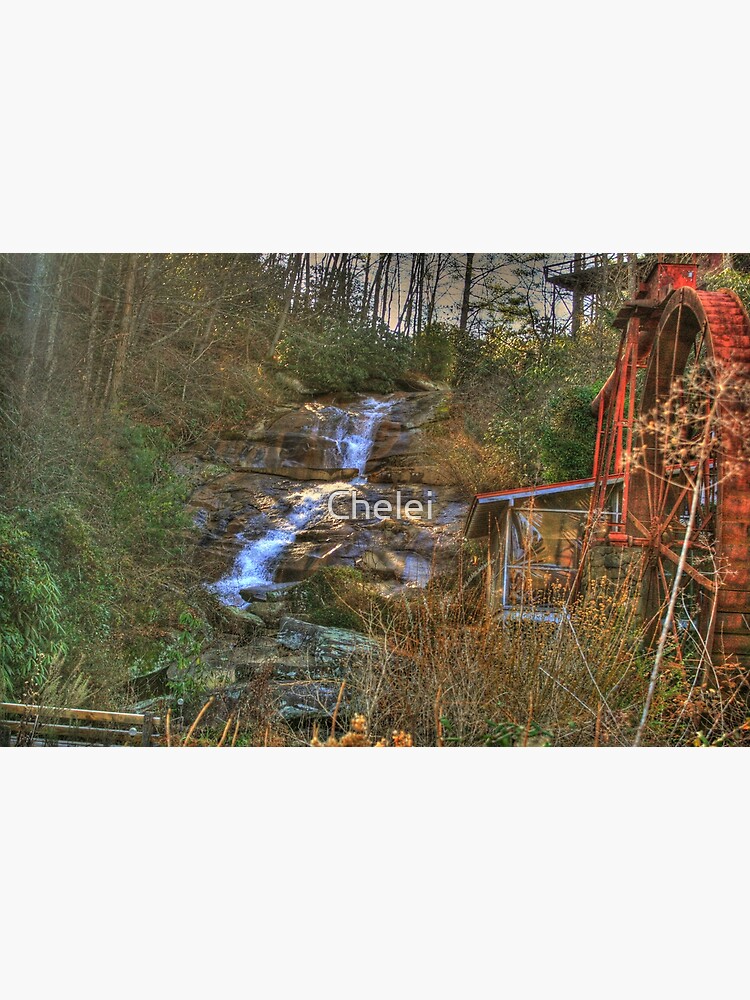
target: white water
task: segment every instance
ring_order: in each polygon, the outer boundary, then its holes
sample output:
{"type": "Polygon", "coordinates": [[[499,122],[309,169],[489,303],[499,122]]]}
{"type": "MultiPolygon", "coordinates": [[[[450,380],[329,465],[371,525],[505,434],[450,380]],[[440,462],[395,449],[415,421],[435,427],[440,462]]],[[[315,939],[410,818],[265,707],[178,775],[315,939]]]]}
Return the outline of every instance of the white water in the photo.
{"type": "MultiPolygon", "coordinates": [[[[241,606],[245,603],[238,592],[249,587],[265,591],[274,587],[274,573],[284,552],[294,544],[298,532],[326,515],[327,500],[330,493],[347,485],[340,483],[313,483],[292,493],[287,499],[293,506],[285,512],[278,510],[269,515],[269,526],[260,537],[252,540],[240,535],[244,545],[230,573],[209,587],[224,604],[241,606]]],[[[358,475],[352,482],[365,483],[365,469],[373,448],[378,426],[394,404],[391,399],[379,400],[368,397],[351,410],[329,405],[315,409],[315,424],[311,431],[329,439],[332,447],[325,449],[326,469],[357,469],[358,475]]]]}
{"type": "Polygon", "coordinates": [[[297,532],[309,524],[314,518],[322,513],[321,487],[313,485],[289,496],[294,507],[284,515],[277,512],[272,515],[272,524],[260,538],[248,541],[243,534],[238,537],[245,543],[230,574],[209,587],[225,604],[240,605],[245,603],[239,595],[239,591],[246,588],[269,589],[274,585],[273,575],[274,569],[283,553],[294,543],[297,532]]]}
{"type": "Polygon", "coordinates": [[[393,404],[391,400],[366,399],[357,413],[343,411],[345,418],[338,423],[336,441],[338,448],[338,458],[341,468],[356,468],[359,474],[355,482],[364,482],[366,465],[373,448],[375,434],[380,423],[388,413],[393,404]]]}
{"type": "Polygon", "coordinates": [[[365,482],[365,470],[373,447],[375,434],[379,424],[393,405],[393,401],[388,399],[382,400],[367,398],[357,405],[356,409],[347,410],[333,405],[310,407],[314,411],[315,419],[311,434],[318,434],[331,443],[325,449],[325,469],[357,469],[358,475],[354,482],[365,482]]]}

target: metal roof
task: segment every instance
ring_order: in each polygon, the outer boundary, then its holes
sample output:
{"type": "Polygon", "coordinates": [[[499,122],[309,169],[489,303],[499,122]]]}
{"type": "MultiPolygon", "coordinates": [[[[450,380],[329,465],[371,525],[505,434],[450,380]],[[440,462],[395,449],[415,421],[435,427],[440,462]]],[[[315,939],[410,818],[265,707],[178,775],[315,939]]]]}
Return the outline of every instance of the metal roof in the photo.
{"type": "MultiPolygon", "coordinates": [[[[518,500],[588,489],[594,487],[595,479],[591,478],[515,488],[496,492],[476,494],[468,511],[464,533],[466,539],[481,537],[488,534],[492,515],[498,516],[503,507],[518,500]]],[[[608,483],[613,484],[623,483],[623,475],[608,477],[608,483]]]]}

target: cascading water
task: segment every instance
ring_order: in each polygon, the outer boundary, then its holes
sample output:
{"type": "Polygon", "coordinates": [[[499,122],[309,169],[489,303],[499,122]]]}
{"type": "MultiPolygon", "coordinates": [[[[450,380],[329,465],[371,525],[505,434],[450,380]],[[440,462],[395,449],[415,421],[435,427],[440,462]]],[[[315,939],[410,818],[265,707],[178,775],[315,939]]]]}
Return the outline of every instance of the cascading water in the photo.
{"type": "Polygon", "coordinates": [[[277,513],[269,520],[270,524],[258,538],[249,541],[244,534],[239,537],[245,544],[238,557],[231,573],[209,587],[225,604],[239,605],[244,603],[238,591],[248,588],[264,591],[273,587],[273,571],[284,551],[294,544],[297,532],[306,526],[320,513],[321,503],[320,488],[312,486],[291,495],[292,509],[284,515],[277,513]]]}
{"type": "MultiPolygon", "coordinates": [[[[274,572],[284,554],[295,542],[297,533],[325,516],[329,494],[347,484],[326,482],[301,486],[285,498],[292,505],[272,512],[265,518],[260,536],[251,539],[249,530],[238,538],[245,543],[230,574],[208,587],[226,604],[240,606],[245,603],[239,592],[246,589],[265,591],[274,587],[274,572]]],[[[358,475],[352,482],[361,483],[366,481],[366,466],[372,451],[378,427],[394,404],[394,399],[367,398],[348,409],[331,405],[309,407],[314,414],[310,434],[325,439],[325,467],[329,469],[357,469],[358,475]]]]}
{"type": "Polygon", "coordinates": [[[308,407],[314,415],[309,435],[322,439],[326,445],[324,451],[324,469],[357,469],[358,475],[354,482],[364,482],[366,465],[373,447],[374,437],[379,424],[394,404],[393,400],[366,398],[354,408],[346,409],[333,405],[318,406],[309,403],[308,407]]]}

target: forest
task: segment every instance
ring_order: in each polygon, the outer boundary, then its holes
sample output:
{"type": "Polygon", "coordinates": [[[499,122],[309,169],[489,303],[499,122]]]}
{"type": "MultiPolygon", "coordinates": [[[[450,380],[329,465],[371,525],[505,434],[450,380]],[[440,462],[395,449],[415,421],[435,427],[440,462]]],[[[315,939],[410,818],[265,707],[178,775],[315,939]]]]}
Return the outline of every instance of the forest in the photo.
{"type": "MultiPolygon", "coordinates": [[[[632,301],[657,255],[432,253],[4,254],[0,260],[0,701],[8,705],[54,707],[157,717],[159,743],[215,746],[512,746],[740,745],[750,728],[742,663],[696,664],[681,643],[672,606],[664,636],[645,627],[631,578],[594,580],[556,619],[500,614],[487,601],[489,555],[486,543],[463,537],[466,513],[475,495],[586,479],[594,473],[597,419],[592,407],[621,357],[623,303],[632,301]],[[372,498],[403,488],[411,499],[435,492],[438,517],[431,526],[388,519],[352,526],[324,515],[332,485],[345,481],[372,498]],[[570,293],[570,277],[590,266],[596,286],[570,293]]],[[[703,290],[731,289],[741,303],[750,301],[743,255],[726,255],[701,275],[703,290]]],[[[692,580],[708,579],[691,563],[692,580]]]]}

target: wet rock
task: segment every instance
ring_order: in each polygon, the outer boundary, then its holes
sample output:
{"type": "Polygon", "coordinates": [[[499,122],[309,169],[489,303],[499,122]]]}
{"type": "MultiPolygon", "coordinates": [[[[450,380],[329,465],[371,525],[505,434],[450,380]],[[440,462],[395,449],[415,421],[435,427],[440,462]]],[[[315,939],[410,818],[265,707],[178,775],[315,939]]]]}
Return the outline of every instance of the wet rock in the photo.
{"type": "Polygon", "coordinates": [[[265,624],[263,620],[259,616],[248,610],[232,606],[225,606],[225,616],[229,619],[230,623],[239,623],[246,627],[257,628],[263,628],[265,624]]]}
{"type": "Polygon", "coordinates": [[[391,517],[385,517],[374,523],[371,527],[372,530],[395,533],[403,532],[404,528],[404,524],[391,517]]]}
{"type": "Polygon", "coordinates": [[[211,449],[211,454],[213,458],[226,464],[231,467],[235,467],[241,460],[247,451],[247,443],[245,439],[240,440],[234,439],[221,439],[215,443],[211,449]]]}
{"type": "Polygon", "coordinates": [[[277,698],[278,710],[282,717],[289,721],[303,721],[329,718],[333,715],[340,691],[340,683],[317,680],[279,684],[277,698]]]}
{"type": "Polygon", "coordinates": [[[369,477],[370,482],[375,483],[389,483],[394,481],[393,477],[394,475],[392,470],[385,468],[373,470],[369,477]]]}
{"type": "Polygon", "coordinates": [[[280,475],[290,475],[290,470],[307,469],[322,472],[330,471],[337,463],[331,459],[336,453],[336,442],[324,432],[329,428],[320,418],[318,410],[310,405],[281,415],[268,426],[263,440],[258,442],[248,442],[244,452],[236,456],[234,464],[241,464],[245,468],[266,471],[275,470],[280,475]]]}
{"type": "Polygon", "coordinates": [[[239,462],[238,468],[248,469],[247,471],[288,478],[293,475],[296,480],[307,481],[336,482],[342,480],[350,480],[358,474],[358,470],[353,468],[319,468],[301,465],[297,466],[291,465],[282,466],[264,465],[244,465],[239,462]]]}
{"type": "Polygon", "coordinates": [[[276,571],[276,581],[281,583],[292,582],[300,582],[331,562],[331,557],[340,549],[340,543],[336,543],[310,551],[300,550],[299,546],[295,545],[292,551],[284,555],[276,571]]]}
{"type": "Polygon", "coordinates": [[[381,575],[387,575],[398,577],[403,567],[403,559],[394,552],[388,551],[366,551],[361,558],[361,566],[366,569],[381,575]]]}
{"type": "Polygon", "coordinates": [[[261,588],[241,588],[239,592],[240,597],[248,603],[258,601],[267,601],[267,592],[261,588]]]}
{"type": "Polygon", "coordinates": [[[266,627],[279,625],[286,613],[285,604],[281,602],[267,602],[263,603],[253,602],[253,613],[263,621],[266,627]]]}
{"type": "Polygon", "coordinates": [[[396,432],[384,433],[376,438],[367,465],[368,470],[386,459],[408,456],[420,456],[424,450],[423,438],[417,430],[406,430],[396,432]]]}
{"type": "MultiPolygon", "coordinates": [[[[283,413],[275,419],[255,427],[241,440],[219,440],[214,447],[215,456],[235,468],[284,476],[292,475],[301,480],[331,481],[356,475],[354,470],[342,468],[336,458],[342,457],[342,442],[356,434],[368,412],[367,403],[355,397],[349,400],[334,397],[327,401],[311,403],[283,413]]],[[[419,452],[420,428],[433,419],[445,406],[446,394],[439,391],[392,394],[388,400],[389,410],[377,419],[375,449],[370,458],[376,463],[388,456],[401,456],[419,452]]]]}
{"type": "Polygon", "coordinates": [[[361,559],[361,566],[381,576],[394,578],[400,582],[424,585],[429,579],[431,564],[427,558],[413,551],[407,550],[387,550],[383,551],[371,551],[365,552],[361,559]]]}
{"type": "Polygon", "coordinates": [[[316,666],[323,668],[340,668],[348,666],[352,661],[377,656],[380,650],[378,643],[366,636],[352,630],[321,626],[286,616],[282,621],[277,637],[277,643],[293,651],[306,650],[312,654],[316,666]]]}
{"type": "Polygon", "coordinates": [[[387,418],[381,420],[377,428],[376,439],[385,439],[390,437],[394,434],[400,433],[405,428],[400,420],[395,420],[387,418]]]}
{"type": "Polygon", "coordinates": [[[307,544],[316,544],[337,541],[351,537],[355,530],[351,524],[344,522],[338,522],[334,525],[330,524],[326,522],[318,526],[298,531],[296,536],[297,542],[307,544]]]}
{"type": "Polygon", "coordinates": [[[283,589],[274,589],[266,591],[266,599],[269,601],[283,601],[288,598],[289,592],[292,588],[285,588],[283,589]]]}

